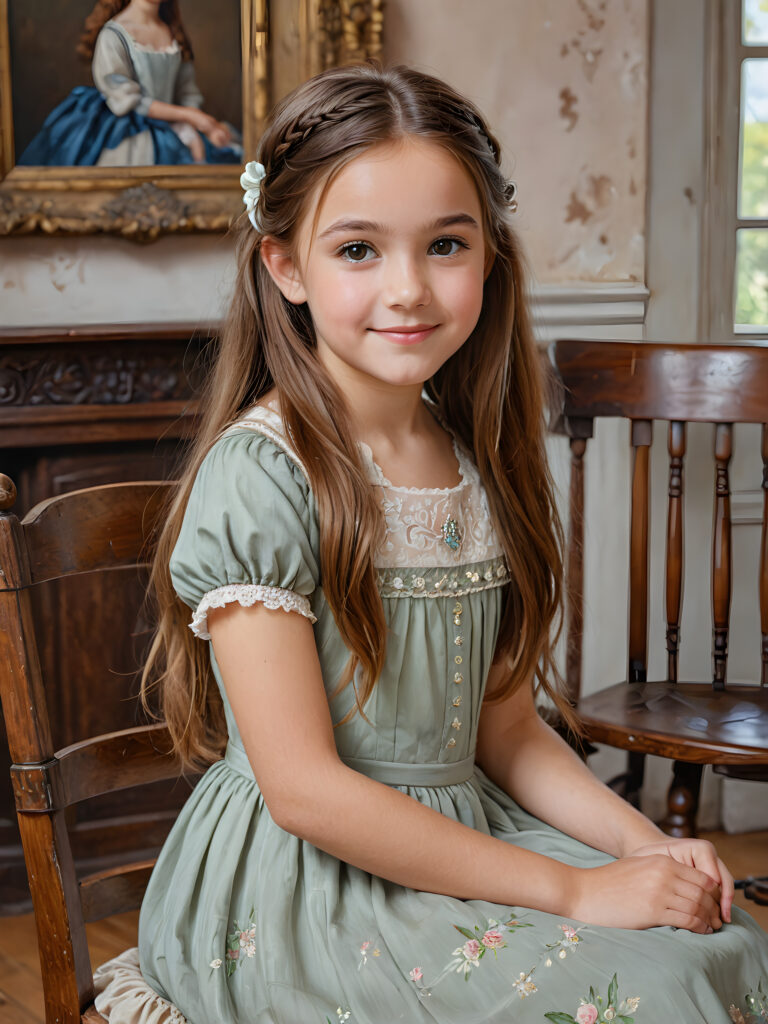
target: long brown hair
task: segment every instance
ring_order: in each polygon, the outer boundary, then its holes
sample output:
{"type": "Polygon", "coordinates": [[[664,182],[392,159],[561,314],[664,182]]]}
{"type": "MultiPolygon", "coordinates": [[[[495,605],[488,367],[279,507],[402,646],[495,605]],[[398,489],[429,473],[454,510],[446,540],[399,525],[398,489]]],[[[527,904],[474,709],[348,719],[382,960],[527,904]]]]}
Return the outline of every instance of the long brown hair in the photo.
{"type": "Polygon", "coordinates": [[[560,627],[563,540],[545,450],[543,363],[534,341],[524,296],[523,262],[519,243],[510,223],[512,190],[500,169],[500,147],[477,109],[444,82],[404,66],[383,69],[371,63],[332,69],[306,82],[278,105],[259,144],[258,158],[266,167],[257,209],[259,231],[243,216],[236,227],[237,273],[232,303],[205,395],[200,430],[160,537],[152,578],[160,620],[142,682],[145,700],[151,678],[160,681],[160,707],[183,758],[203,764],[219,756],[226,738],[220,704],[205,648],[188,630],[189,611],[174,594],[168,566],[195,475],[206,453],[225,428],[274,385],[282,415],[318,503],[321,585],[341,636],[352,655],[336,692],[360,676],[351,714],[363,710],[384,664],[386,625],[373,560],[383,532],[383,514],[360,459],[341,394],[318,359],[310,311],[285,300],[260,259],[261,237],[269,234],[293,251],[297,227],[317,186],[326,188],[344,165],[374,145],[415,134],[445,147],[467,168],[477,187],[483,212],[485,237],[495,256],[486,282],[480,319],[469,338],[425,385],[445,422],[472,451],[488,495],[490,511],[510,569],[496,653],[508,665],[507,683],[492,696],[499,700],[533,676],[569,719],[570,707],[560,693],[552,652],[560,627]]]}
{"type": "MultiPolygon", "coordinates": [[[[84,29],[77,47],[77,52],[80,58],[86,61],[92,61],[96,39],[104,24],[127,7],[131,0],[97,0],[94,7],[85,20],[84,29]]],[[[178,0],[163,0],[159,8],[159,16],[169,27],[173,37],[179,43],[183,60],[188,61],[193,60],[192,48],[182,23],[179,9],[178,0]]]]}

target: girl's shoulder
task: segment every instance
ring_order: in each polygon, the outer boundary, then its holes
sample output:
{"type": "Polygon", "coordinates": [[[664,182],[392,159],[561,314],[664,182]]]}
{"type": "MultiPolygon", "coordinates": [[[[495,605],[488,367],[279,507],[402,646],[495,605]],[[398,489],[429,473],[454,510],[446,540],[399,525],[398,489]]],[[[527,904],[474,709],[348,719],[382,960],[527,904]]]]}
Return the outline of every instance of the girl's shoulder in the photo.
{"type": "Polygon", "coordinates": [[[225,429],[217,444],[219,444],[229,438],[239,437],[244,444],[249,436],[258,444],[260,439],[264,439],[277,449],[296,467],[300,470],[303,477],[308,481],[308,474],[304,465],[296,452],[280,412],[277,400],[273,398],[255,404],[242,412],[238,418],[225,429]]]}

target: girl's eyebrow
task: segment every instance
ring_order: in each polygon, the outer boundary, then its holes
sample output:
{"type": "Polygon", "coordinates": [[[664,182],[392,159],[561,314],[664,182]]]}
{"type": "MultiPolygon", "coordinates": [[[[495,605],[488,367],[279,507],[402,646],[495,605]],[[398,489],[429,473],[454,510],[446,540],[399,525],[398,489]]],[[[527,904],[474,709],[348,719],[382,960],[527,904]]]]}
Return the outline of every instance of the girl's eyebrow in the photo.
{"type": "MultiPolygon", "coordinates": [[[[351,219],[336,221],[319,234],[318,238],[321,239],[336,233],[359,232],[366,232],[382,234],[391,233],[385,226],[377,222],[362,220],[351,219]]],[[[463,225],[478,228],[479,226],[475,218],[468,214],[460,212],[439,218],[431,224],[424,227],[425,233],[457,225],[463,225]]]]}

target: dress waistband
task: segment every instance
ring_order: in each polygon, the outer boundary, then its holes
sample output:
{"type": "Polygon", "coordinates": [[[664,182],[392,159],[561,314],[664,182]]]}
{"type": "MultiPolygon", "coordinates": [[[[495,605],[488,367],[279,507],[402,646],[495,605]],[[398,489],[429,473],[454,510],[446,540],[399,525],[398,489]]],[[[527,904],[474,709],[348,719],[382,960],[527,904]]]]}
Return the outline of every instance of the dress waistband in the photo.
{"type": "MultiPolygon", "coordinates": [[[[470,780],[474,771],[474,754],[460,761],[448,763],[414,764],[406,762],[393,762],[360,758],[342,757],[342,761],[354,770],[375,780],[389,785],[439,787],[458,784],[470,780]]],[[[231,768],[240,774],[253,779],[253,773],[245,750],[229,741],[224,759],[231,768]]]]}

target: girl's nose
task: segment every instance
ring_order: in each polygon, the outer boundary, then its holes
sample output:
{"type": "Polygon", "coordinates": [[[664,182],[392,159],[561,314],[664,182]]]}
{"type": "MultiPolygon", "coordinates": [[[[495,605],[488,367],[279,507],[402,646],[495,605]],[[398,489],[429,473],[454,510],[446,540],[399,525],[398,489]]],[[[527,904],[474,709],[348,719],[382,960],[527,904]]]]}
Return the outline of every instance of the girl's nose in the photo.
{"type": "Polygon", "coordinates": [[[431,294],[426,271],[417,260],[405,259],[391,261],[387,268],[384,286],[384,302],[390,307],[398,307],[406,309],[419,307],[427,305],[431,300],[431,294]]]}

